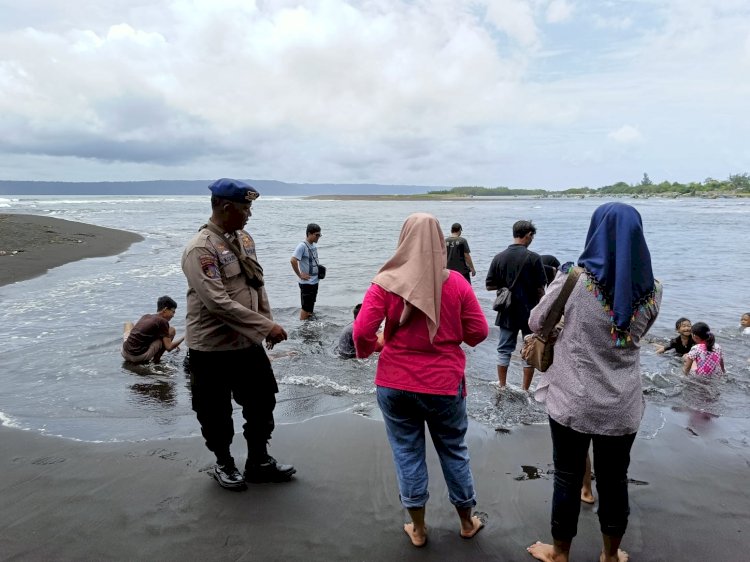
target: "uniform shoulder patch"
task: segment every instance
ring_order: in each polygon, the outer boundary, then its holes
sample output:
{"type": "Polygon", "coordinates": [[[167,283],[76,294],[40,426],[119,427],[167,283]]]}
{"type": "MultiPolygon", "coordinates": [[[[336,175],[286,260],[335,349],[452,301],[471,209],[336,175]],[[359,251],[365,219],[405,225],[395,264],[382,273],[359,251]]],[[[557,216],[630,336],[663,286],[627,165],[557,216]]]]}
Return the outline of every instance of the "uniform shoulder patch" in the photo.
{"type": "Polygon", "coordinates": [[[210,255],[201,255],[199,258],[202,270],[205,275],[210,278],[216,278],[220,277],[218,263],[214,256],[210,255]]]}

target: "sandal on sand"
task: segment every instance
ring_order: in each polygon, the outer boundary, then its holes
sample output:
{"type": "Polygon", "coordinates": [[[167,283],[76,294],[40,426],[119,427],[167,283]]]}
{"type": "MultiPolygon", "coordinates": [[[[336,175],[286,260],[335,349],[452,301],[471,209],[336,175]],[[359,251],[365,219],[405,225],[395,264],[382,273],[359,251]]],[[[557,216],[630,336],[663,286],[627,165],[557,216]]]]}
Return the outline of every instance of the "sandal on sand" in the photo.
{"type": "MultiPolygon", "coordinates": [[[[428,535],[425,535],[424,543],[420,544],[416,544],[413,539],[411,534],[407,531],[406,527],[404,525],[404,529],[405,535],[406,533],[409,538],[411,543],[415,548],[422,548],[427,545],[428,539],[428,535]]],[[[425,532],[427,531],[427,527],[425,527],[425,532]]]]}
{"type": "Polygon", "coordinates": [[[469,540],[473,538],[484,528],[487,521],[488,517],[487,513],[478,511],[473,513],[472,518],[476,517],[480,522],[480,526],[474,532],[474,533],[469,536],[464,535],[460,531],[460,535],[462,539],[469,540]]]}

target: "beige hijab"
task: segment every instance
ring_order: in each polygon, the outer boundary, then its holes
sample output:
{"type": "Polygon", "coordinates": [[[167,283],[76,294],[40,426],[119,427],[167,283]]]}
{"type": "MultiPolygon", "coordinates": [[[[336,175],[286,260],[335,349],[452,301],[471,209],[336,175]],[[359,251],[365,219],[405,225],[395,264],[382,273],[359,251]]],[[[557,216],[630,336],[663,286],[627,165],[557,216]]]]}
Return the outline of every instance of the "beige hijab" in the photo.
{"type": "Polygon", "coordinates": [[[404,300],[405,306],[398,326],[406,325],[415,307],[426,315],[429,336],[431,343],[439,327],[441,302],[442,286],[448,276],[445,240],[438,221],[434,216],[426,213],[414,213],[407,218],[402,227],[396,251],[375,276],[373,282],[386,290],[399,296],[404,300]]]}

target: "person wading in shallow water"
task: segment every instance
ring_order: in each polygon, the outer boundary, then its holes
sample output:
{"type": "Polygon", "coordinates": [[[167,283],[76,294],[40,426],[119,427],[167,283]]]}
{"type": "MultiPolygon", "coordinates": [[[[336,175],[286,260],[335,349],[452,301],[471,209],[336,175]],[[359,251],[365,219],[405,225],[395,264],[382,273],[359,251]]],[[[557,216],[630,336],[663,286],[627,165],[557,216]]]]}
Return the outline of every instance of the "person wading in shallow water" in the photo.
{"type": "MultiPolygon", "coordinates": [[[[519,329],[524,337],[531,332],[528,325],[529,312],[539,301],[544,292],[547,280],[540,256],[528,249],[536,234],[536,228],[531,221],[521,220],[513,224],[513,243],[493,258],[486,277],[486,290],[495,291],[506,287],[510,289],[512,294],[510,307],[497,312],[495,323],[499,331],[499,340],[497,348],[497,373],[500,389],[506,386],[507,374],[512,354],[516,348],[519,329]]],[[[523,372],[522,389],[527,391],[531,384],[535,369],[522,359],[523,372]]]]}
{"type": "Polygon", "coordinates": [[[224,178],[210,184],[212,213],[209,221],[187,245],[182,258],[182,268],[188,282],[186,339],[189,348],[192,401],[207,446],[216,456],[217,464],[211,474],[223,488],[244,491],[247,482],[282,482],[290,480],[296,471],[293,466],[279,463],[267,453],[267,445],[275,425],[273,415],[278,389],[268,356],[262,346],[264,339],[268,350],[287,338],[287,333],[273,318],[264,286],[263,270],[257,260],[254,240],[243,228],[251,215],[251,204],[259,195],[255,188],[243,182],[224,178]],[[234,430],[232,420],[232,397],[242,407],[244,436],[247,442],[248,452],[244,475],[240,474],[230,451],[234,430]]]}
{"type": "Polygon", "coordinates": [[[317,243],[322,235],[321,227],[314,223],[309,223],[306,229],[306,239],[298,245],[290,259],[291,267],[299,279],[299,285],[301,296],[300,320],[305,320],[312,317],[318,292],[319,282],[318,270],[319,266],[317,248],[317,243]]]}

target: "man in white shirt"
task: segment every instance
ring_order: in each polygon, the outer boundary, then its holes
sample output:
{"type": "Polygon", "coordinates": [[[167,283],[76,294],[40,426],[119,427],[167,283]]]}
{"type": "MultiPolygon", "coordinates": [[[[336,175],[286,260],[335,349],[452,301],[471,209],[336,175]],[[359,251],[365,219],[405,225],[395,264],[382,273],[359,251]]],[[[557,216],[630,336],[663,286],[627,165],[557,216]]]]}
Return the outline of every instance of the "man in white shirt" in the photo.
{"type": "Polygon", "coordinates": [[[301,303],[300,320],[307,320],[313,315],[318,289],[319,278],[318,273],[319,266],[317,250],[317,243],[322,235],[320,226],[315,223],[309,223],[306,230],[306,240],[298,245],[293,254],[290,261],[293,270],[299,279],[299,284],[301,296],[301,303]]]}

